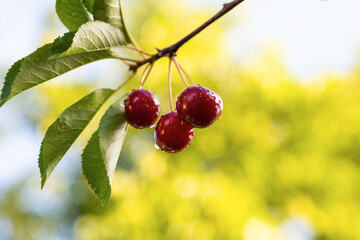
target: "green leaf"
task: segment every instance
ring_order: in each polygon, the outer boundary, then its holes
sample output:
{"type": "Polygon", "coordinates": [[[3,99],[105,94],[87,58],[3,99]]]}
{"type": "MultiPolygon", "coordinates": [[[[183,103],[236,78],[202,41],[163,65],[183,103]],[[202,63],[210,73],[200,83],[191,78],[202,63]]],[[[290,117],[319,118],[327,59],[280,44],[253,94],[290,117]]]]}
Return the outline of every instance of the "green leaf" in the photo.
{"type": "Polygon", "coordinates": [[[54,41],[50,50],[50,53],[49,58],[57,57],[58,56],[62,53],[68,50],[71,46],[73,42],[76,32],[69,32],[64,34],[64,36],[56,38],[54,41]]]}
{"type": "Polygon", "coordinates": [[[124,113],[123,98],[113,104],[107,111],[101,120],[99,128],[92,136],[84,150],[82,157],[82,166],[83,172],[89,184],[100,200],[102,205],[105,206],[111,194],[111,186],[116,167],[127,130],[127,123],[124,117],[124,113]]]}
{"type": "Polygon", "coordinates": [[[111,194],[110,182],[105,169],[105,165],[102,160],[99,143],[99,133],[97,130],[92,136],[86,146],[83,152],[82,157],[82,169],[83,173],[87,180],[89,184],[99,198],[102,205],[105,206],[111,194]]]}
{"type": "Polygon", "coordinates": [[[83,0],[83,3],[89,12],[92,13],[93,11],[93,0],[83,0]]]}
{"type": "Polygon", "coordinates": [[[76,33],[72,32],[67,33],[62,37],[57,38],[52,44],[48,44],[40,48],[33,53],[21,60],[15,63],[10,69],[6,77],[0,98],[0,106],[13,97],[23,91],[61,75],[83,65],[99,60],[109,58],[115,58],[109,48],[118,47],[125,44],[124,37],[120,30],[107,23],[96,21],[85,23],[76,33]]]}
{"type": "Polygon", "coordinates": [[[88,125],[89,123],[94,117],[103,104],[112,94],[115,90],[107,89],[98,89],[83,98],[65,110],[49,128],[46,133],[42,143],[38,162],[40,170],[42,182],[41,185],[43,187],[46,181],[55,167],[71,146],[88,125]]]}
{"type": "Polygon", "coordinates": [[[11,87],[16,77],[20,71],[23,61],[24,63],[25,58],[23,58],[14,63],[10,69],[9,70],[5,78],[5,80],[4,84],[0,98],[0,106],[1,106],[6,102],[8,98],[9,97],[6,97],[11,95],[11,87]]]}
{"type": "Polygon", "coordinates": [[[64,43],[63,45],[69,46],[69,41],[72,42],[70,47],[65,50],[58,47],[56,49],[52,49],[52,55],[59,55],[60,57],[83,53],[103,50],[107,50],[111,48],[115,48],[121,46],[126,45],[123,33],[118,29],[107,23],[99,21],[91,21],[81,26],[72,39],[68,39],[68,42],[64,43]]]}
{"type": "Polygon", "coordinates": [[[71,31],[75,31],[83,24],[89,21],[90,19],[89,15],[82,1],[83,0],[56,0],[56,11],[58,16],[63,24],[71,31]]]}
{"type": "Polygon", "coordinates": [[[109,23],[115,27],[119,29],[120,29],[124,36],[127,44],[134,44],[134,42],[129,32],[128,31],[124,21],[123,15],[122,13],[120,0],[94,0],[93,9],[94,20],[98,20],[109,23]]]}

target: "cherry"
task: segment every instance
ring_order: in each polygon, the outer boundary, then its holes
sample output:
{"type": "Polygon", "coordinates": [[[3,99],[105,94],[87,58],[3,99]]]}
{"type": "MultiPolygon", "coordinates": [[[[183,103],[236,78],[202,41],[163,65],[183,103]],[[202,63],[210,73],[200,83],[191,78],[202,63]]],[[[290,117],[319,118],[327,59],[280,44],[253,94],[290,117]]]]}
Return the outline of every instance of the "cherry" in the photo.
{"type": "Polygon", "coordinates": [[[127,97],[124,101],[125,109],[125,118],[130,125],[136,128],[141,129],[149,127],[153,125],[156,121],[159,116],[160,104],[158,99],[155,94],[149,91],[145,90],[133,90],[127,97]]]}
{"type": "Polygon", "coordinates": [[[195,86],[189,87],[182,92],[179,96],[176,103],[176,108],[179,115],[188,123],[195,127],[200,128],[204,128],[209,126],[219,118],[221,114],[223,109],[223,105],[222,100],[220,96],[214,92],[204,87],[199,85],[195,86]]]}
{"type": "Polygon", "coordinates": [[[158,122],[155,131],[154,136],[156,143],[162,151],[170,153],[174,153],[179,152],[186,148],[190,143],[191,140],[194,136],[193,127],[181,119],[176,112],[171,112],[162,116],[158,122]]]}

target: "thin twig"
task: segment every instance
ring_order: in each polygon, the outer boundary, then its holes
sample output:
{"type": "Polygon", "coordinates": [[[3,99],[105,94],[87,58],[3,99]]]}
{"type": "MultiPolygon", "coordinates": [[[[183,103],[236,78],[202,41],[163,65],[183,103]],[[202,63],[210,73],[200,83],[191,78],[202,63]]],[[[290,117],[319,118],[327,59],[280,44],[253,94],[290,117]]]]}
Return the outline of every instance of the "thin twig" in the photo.
{"type": "Polygon", "coordinates": [[[160,52],[169,53],[176,53],[179,48],[195,36],[214,22],[220,18],[244,1],[245,0],[234,0],[230,2],[225,4],[224,4],[222,9],[216,14],[199,27],[192,32],[176,43],[166,48],[161,50],[160,52]]]}
{"type": "Polygon", "coordinates": [[[173,57],[171,58],[173,62],[174,62],[178,72],[179,72],[181,78],[186,86],[187,87],[189,87],[189,85],[183,75],[181,70],[180,69],[179,65],[175,56],[171,56],[173,57]]]}
{"type": "Polygon", "coordinates": [[[225,4],[224,4],[222,9],[212,17],[199,27],[174,44],[170,46],[163,49],[158,49],[158,53],[150,56],[150,57],[133,65],[130,66],[130,70],[133,71],[137,70],[141,66],[150,62],[154,62],[159,59],[163,57],[168,56],[175,55],[179,48],[183,46],[183,45],[210,25],[230,11],[245,0],[234,0],[230,2],[225,4]]]}
{"type": "Polygon", "coordinates": [[[173,110],[173,106],[172,91],[171,81],[172,65],[172,60],[173,62],[172,58],[169,58],[169,68],[168,83],[169,99],[171,113],[173,110]]]}

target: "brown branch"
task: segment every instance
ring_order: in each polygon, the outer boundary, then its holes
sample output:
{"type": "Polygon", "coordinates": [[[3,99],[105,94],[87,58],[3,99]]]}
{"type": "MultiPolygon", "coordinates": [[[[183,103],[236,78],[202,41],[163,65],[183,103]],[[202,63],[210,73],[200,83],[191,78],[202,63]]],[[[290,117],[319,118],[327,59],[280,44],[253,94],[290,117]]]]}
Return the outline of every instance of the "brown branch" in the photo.
{"type": "Polygon", "coordinates": [[[181,47],[187,42],[206,28],[214,22],[220,18],[244,1],[245,0],[234,0],[232,1],[224,4],[222,9],[216,14],[199,27],[189,34],[174,44],[168,47],[161,49],[157,49],[158,53],[153,55],[148,58],[141,61],[138,61],[137,63],[130,66],[130,70],[134,72],[135,71],[139,68],[145,64],[150,63],[152,63],[163,57],[167,56],[171,57],[176,54],[176,53],[180,47],[181,47]]]}

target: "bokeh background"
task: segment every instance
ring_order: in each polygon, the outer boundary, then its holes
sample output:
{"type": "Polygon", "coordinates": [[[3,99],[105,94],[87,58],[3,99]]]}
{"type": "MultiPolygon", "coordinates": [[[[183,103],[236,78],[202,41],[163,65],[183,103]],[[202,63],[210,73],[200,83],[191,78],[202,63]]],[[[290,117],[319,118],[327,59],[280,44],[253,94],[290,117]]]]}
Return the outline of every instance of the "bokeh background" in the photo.
{"type": "MultiPolygon", "coordinates": [[[[40,191],[40,176],[37,166],[37,158],[42,138],[47,128],[65,108],[100,86],[114,88],[127,77],[127,68],[118,61],[106,60],[83,67],[17,96],[0,109],[0,240],[130,239],[135,240],[187,239],[202,240],[212,239],[277,240],[360,240],[360,50],[360,2],[356,0],[248,0],[181,48],[178,59],[196,82],[218,92],[224,100],[224,111],[221,119],[209,128],[195,131],[196,136],[188,149],[178,154],[166,154],[154,148],[153,129],[129,130],[114,179],[112,196],[106,209],[102,208],[81,173],[80,155],[89,134],[85,134],[66,155],[55,170],[44,189],[40,191]]],[[[214,0],[159,1],[155,0],[123,0],[124,14],[130,30],[143,49],[154,53],[154,47],[165,47],[181,38],[218,11],[224,1],[214,0]]],[[[6,2],[0,9],[0,79],[4,79],[7,70],[12,63],[65,32],[55,13],[55,0],[15,0],[6,2]]],[[[156,93],[161,101],[162,113],[169,112],[167,96],[167,61],[163,59],[157,63],[145,87],[156,93]]],[[[185,88],[177,75],[173,85],[175,97],[185,88]]],[[[124,90],[124,94],[139,85],[136,79],[124,90]]]]}

